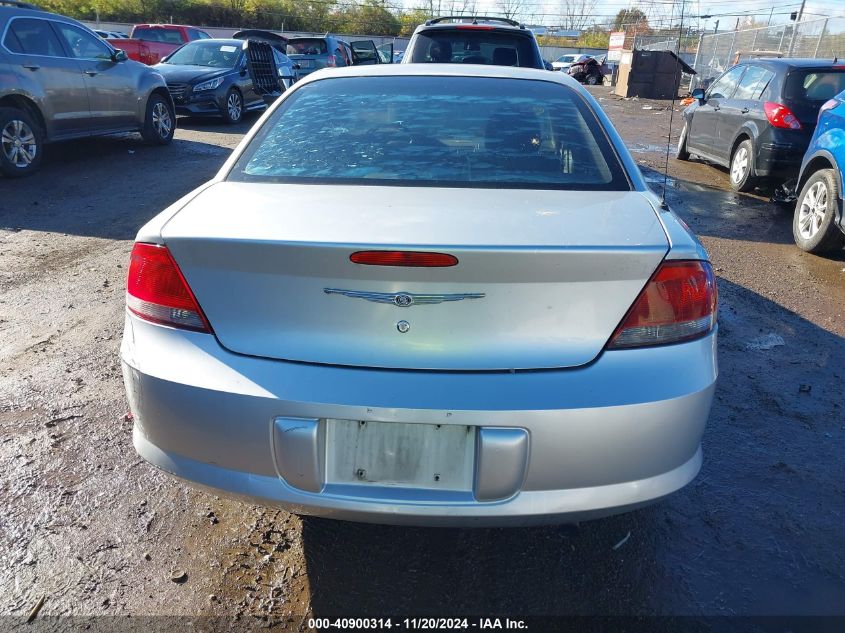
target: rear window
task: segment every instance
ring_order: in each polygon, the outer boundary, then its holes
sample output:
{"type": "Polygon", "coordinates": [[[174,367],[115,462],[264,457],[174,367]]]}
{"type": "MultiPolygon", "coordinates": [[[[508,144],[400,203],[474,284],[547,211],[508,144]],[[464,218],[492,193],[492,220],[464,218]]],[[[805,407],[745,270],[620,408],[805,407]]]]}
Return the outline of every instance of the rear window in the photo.
{"type": "Polygon", "coordinates": [[[411,62],[421,63],[464,63],[542,68],[537,58],[532,36],[509,32],[464,28],[434,29],[419,33],[413,49],[411,62]]]}
{"type": "Polygon", "coordinates": [[[557,189],[630,190],[628,180],[596,117],[585,102],[573,89],[546,81],[458,77],[395,77],[333,78],[312,83],[292,93],[262,127],[228,175],[229,180],[269,182],[557,189]]]}
{"type": "Polygon", "coordinates": [[[133,31],[133,38],[148,41],[160,42],[172,44],[183,44],[183,39],[180,31],[173,29],[154,28],[144,27],[140,27],[133,31]]]}
{"type": "Polygon", "coordinates": [[[316,39],[302,39],[292,40],[287,43],[287,54],[290,55],[296,54],[315,55],[327,54],[327,45],[324,39],[314,38],[316,39]]]}
{"type": "Polygon", "coordinates": [[[822,103],[834,97],[845,89],[845,74],[842,70],[802,70],[790,72],[787,78],[784,91],[784,98],[791,100],[805,100],[822,103]]]}

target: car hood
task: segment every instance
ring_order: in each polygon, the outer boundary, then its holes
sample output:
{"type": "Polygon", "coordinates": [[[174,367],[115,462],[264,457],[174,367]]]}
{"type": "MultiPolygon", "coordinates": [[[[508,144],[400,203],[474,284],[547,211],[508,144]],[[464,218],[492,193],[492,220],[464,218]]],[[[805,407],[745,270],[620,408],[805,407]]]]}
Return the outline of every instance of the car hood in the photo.
{"type": "Polygon", "coordinates": [[[154,66],[153,68],[164,76],[165,80],[169,82],[175,82],[196,83],[213,79],[233,72],[233,69],[210,68],[205,66],[187,65],[178,65],[163,63],[154,66]]]}

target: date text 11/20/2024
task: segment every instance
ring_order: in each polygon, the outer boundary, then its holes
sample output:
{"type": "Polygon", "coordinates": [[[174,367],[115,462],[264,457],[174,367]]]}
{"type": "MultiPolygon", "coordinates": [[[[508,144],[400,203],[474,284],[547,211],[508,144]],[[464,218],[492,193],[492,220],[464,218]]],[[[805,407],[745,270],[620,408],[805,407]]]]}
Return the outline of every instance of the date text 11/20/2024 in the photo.
{"type": "Polygon", "coordinates": [[[505,618],[480,618],[476,619],[462,618],[403,618],[399,619],[387,618],[314,618],[308,620],[308,628],[316,630],[327,629],[345,629],[354,630],[369,629],[373,630],[390,629],[427,630],[527,630],[527,625],[524,620],[505,618]]]}

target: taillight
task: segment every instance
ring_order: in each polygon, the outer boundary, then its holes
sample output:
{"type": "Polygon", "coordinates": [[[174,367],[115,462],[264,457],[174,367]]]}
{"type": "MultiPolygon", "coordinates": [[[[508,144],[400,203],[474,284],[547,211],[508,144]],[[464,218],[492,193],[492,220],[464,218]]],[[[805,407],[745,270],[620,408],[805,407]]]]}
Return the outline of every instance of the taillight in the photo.
{"type": "Polygon", "coordinates": [[[414,251],[359,251],[350,255],[350,260],[355,263],[369,265],[419,267],[450,267],[458,264],[458,260],[455,256],[443,253],[418,252],[414,251]]]}
{"type": "Polygon", "coordinates": [[[330,67],[336,67],[336,56],[334,55],[328,55],[327,61],[327,65],[330,67]]]}
{"type": "Polygon", "coordinates": [[[454,28],[464,30],[494,30],[495,27],[487,25],[465,24],[459,24],[454,28]]]}
{"type": "Polygon", "coordinates": [[[182,273],[166,247],[152,244],[136,243],[131,254],[127,282],[126,306],[132,313],[145,320],[174,327],[211,333],[211,329],[182,273]]]}
{"type": "Polygon", "coordinates": [[[828,110],[832,109],[836,107],[843,102],[836,98],[832,98],[827,101],[820,107],[819,114],[819,119],[823,113],[828,110]]]}
{"type": "Polygon", "coordinates": [[[701,261],[667,261],[660,266],[641,293],[612,337],[608,347],[612,349],[649,346],[680,342],[700,337],[710,332],[716,323],[717,307],[717,292],[715,278],[710,263],[701,261]]]}
{"type": "Polygon", "coordinates": [[[765,102],[764,107],[765,113],[770,124],[775,127],[787,129],[801,129],[802,125],[798,119],[787,106],[771,102],[765,102]]]}

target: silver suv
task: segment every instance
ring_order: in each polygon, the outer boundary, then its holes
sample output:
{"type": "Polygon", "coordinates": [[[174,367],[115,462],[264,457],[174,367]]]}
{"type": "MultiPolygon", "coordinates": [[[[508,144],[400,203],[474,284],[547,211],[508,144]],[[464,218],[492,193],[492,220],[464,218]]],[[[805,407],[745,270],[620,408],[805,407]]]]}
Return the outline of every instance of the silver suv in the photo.
{"type": "Polygon", "coordinates": [[[542,69],[546,68],[533,32],[517,21],[496,17],[470,16],[446,16],[429,20],[416,28],[402,59],[402,63],[457,63],[523,67],[542,69]]]}
{"type": "Polygon", "coordinates": [[[172,140],[176,120],[172,101],[162,76],[147,66],[127,59],[124,52],[113,48],[83,25],[72,19],[42,11],[30,4],[8,0],[0,0],[0,76],[5,79],[0,83],[0,172],[12,177],[29,175],[39,168],[45,143],[88,136],[136,131],[150,144],[167,144],[172,140]]]}

